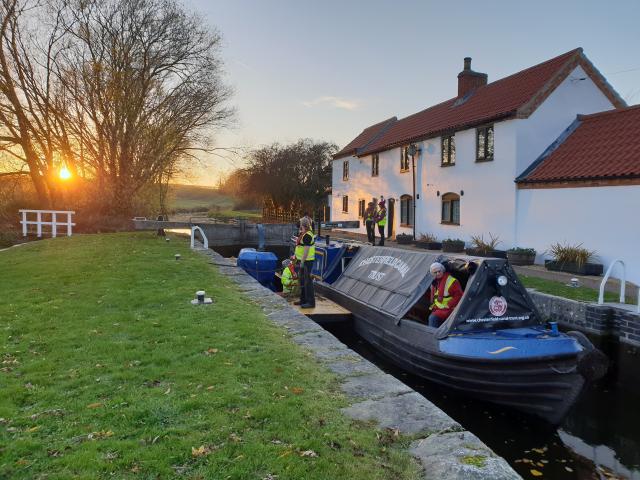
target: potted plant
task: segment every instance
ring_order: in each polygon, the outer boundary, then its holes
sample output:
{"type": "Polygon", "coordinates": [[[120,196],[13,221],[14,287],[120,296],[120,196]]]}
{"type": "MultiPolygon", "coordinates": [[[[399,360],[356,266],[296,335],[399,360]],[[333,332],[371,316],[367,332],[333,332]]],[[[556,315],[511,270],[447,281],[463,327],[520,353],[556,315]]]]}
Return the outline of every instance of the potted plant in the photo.
{"type": "Polygon", "coordinates": [[[404,245],[411,244],[413,240],[413,235],[401,233],[401,234],[396,235],[396,239],[395,239],[398,244],[402,244],[404,245]]]}
{"type": "Polygon", "coordinates": [[[534,263],[537,253],[535,249],[531,248],[525,248],[515,247],[508,250],[506,254],[508,260],[510,264],[515,265],[531,265],[534,263]]]}
{"type": "Polygon", "coordinates": [[[582,247],[582,243],[575,245],[555,243],[550,248],[549,252],[553,260],[545,260],[545,268],[549,270],[558,271],[562,271],[570,273],[586,275],[601,275],[603,272],[603,264],[595,263],[588,262],[596,256],[596,252],[582,247]]]}
{"type": "Polygon", "coordinates": [[[500,242],[499,237],[489,233],[489,240],[485,241],[483,235],[471,237],[473,247],[465,249],[467,254],[473,256],[487,257],[506,258],[506,251],[495,249],[500,242]]]}
{"type": "Polygon", "coordinates": [[[464,252],[465,242],[460,239],[446,239],[442,241],[442,252],[459,253],[464,252]]]}
{"type": "Polygon", "coordinates": [[[432,250],[440,250],[442,247],[442,243],[437,241],[437,237],[430,233],[422,234],[420,235],[419,239],[415,241],[415,245],[420,248],[432,250]]]}

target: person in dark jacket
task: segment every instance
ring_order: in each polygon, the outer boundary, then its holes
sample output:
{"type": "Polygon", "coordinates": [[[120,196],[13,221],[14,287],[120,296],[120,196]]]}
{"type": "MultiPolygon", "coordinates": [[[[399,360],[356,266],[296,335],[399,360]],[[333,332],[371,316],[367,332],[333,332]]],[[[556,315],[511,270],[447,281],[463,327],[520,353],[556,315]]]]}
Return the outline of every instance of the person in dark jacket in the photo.
{"type": "Polygon", "coordinates": [[[367,234],[368,240],[372,245],[375,245],[375,223],[374,219],[376,211],[375,204],[374,202],[369,202],[367,208],[364,213],[364,216],[367,234]]]}

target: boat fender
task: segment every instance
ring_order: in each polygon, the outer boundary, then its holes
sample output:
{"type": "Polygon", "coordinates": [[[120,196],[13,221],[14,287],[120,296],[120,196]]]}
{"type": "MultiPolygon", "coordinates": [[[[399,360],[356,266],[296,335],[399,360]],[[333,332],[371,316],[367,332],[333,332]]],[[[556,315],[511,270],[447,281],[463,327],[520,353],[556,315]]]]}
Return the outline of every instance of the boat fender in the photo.
{"type": "Polygon", "coordinates": [[[591,382],[595,381],[603,377],[607,372],[609,364],[608,358],[600,350],[596,349],[589,339],[583,333],[576,331],[570,331],[566,334],[572,337],[583,347],[583,351],[578,355],[578,372],[584,377],[586,381],[591,382]]]}

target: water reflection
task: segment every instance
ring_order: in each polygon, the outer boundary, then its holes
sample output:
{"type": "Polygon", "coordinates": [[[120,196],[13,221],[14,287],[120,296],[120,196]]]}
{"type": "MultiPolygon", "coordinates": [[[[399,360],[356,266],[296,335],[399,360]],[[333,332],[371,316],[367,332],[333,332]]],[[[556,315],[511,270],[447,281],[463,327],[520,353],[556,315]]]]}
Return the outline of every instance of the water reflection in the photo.
{"type": "Polygon", "coordinates": [[[424,379],[405,373],[381,357],[347,325],[335,325],[327,328],[342,341],[387,372],[395,376],[422,394],[482,440],[499,455],[505,458],[517,472],[525,478],[535,478],[577,480],[626,478],[640,480],[640,384],[637,380],[640,368],[636,349],[609,340],[598,346],[608,355],[612,362],[609,374],[596,384],[590,386],[572,409],[559,429],[535,418],[491,404],[461,396],[438,385],[428,383],[424,379]],[[532,469],[542,473],[542,477],[533,476],[532,469]]]}

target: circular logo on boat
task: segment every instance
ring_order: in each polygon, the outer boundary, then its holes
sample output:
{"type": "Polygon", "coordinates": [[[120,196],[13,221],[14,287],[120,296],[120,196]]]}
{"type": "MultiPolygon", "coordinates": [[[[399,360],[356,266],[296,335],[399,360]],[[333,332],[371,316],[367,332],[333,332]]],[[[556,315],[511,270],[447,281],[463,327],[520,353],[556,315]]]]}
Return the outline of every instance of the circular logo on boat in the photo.
{"type": "Polygon", "coordinates": [[[498,317],[502,316],[506,313],[508,304],[504,297],[500,296],[493,296],[489,302],[489,310],[492,315],[498,317]]]}

